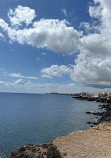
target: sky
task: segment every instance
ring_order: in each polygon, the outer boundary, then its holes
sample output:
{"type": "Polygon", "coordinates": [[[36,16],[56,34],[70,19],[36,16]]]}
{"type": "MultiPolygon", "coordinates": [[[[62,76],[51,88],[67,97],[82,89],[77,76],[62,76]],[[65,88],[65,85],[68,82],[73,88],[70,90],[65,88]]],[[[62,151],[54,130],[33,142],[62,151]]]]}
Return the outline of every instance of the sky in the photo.
{"type": "Polygon", "coordinates": [[[109,92],[111,89],[111,0],[64,0],[27,0],[10,0],[6,1],[0,0],[0,70],[0,92],[41,93],[46,93],[55,92],[66,93],[89,92],[109,92]]]}

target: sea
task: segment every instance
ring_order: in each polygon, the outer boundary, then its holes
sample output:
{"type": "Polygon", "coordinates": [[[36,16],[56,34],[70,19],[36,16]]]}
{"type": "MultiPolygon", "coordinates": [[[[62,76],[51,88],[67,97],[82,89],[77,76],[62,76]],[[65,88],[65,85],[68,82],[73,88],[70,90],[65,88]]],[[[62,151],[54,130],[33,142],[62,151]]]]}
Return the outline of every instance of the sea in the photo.
{"type": "Polygon", "coordinates": [[[89,128],[92,126],[89,124],[86,123],[88,122],[92,122],[97,121],[97,120],[96,116],[86,114],[86,111],[99,111],[98,106],[99,103],[95,102],[91,102],[80,100],[75,99],[70,96],[63,95],[47,94],[36,94],[4,93],[0,93],[0,158],[8,158],[12,150],[13,150],[21,146],[28,144],[42,144],[46,142],[50,141],[58,137],[63,136],[75,131],[80,130],[84,130],[89,128]]]}

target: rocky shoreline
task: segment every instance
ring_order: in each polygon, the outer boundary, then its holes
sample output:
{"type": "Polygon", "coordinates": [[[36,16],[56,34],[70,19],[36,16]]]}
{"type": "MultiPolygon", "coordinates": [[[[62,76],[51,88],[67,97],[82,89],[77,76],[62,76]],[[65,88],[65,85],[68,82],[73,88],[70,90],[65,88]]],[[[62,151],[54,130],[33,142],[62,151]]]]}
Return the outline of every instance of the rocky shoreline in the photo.
{"type": "Polygon", "coordinates": [[[27,146],[23,146],[17,149],[12,152],[10,158],[61,158],[60,152],[59,152],[57,148],[53,143],[54,142],[49,142],[47,143],[42,145],[38,145],[28,144],[27,146]]]}
{"type": "Polygon", "coordinates": [[[77,131],[70,134],[66,136],[60,137],[56,139],[51,142],[44,144],[40,146],[36,145],[32,145],[30,144],[26,146],[21,147],[12,152],[10,158],[110,158],[111,156],[111,123],[109,122],[103,122],[98,125],[97,125],[90,129],[82,131],[77,131]]]}
{"type": "Polygon", "coordinates": [[[42,145],[35,145],[29,144],[25,146],[23,146],[15,150],[11,153],[10,158],[82,158],[80,157],[89,158],[95,158],[93,157],[102,158],[107,158],[111,157],[111,107],[109,103],[107,104],[102,104],[97,107],[101,108],[105,110],[101,112],[85,112],[88,114],[92,114],[100,117],[97,122],[87,122],[94,126],[94,127],[88,130],[74,132],[66,136],[60,137],[50,142],[46,143],[42,145]]]}
{"type": "Polygon", "coordinates": [[[109,97],[107,93],[105,95],[101,96],[95,96],[97,97],[91,96],[86,93],[87,94],[76,94],[78,95],[71,97],[73,98],[81,100],[94,101],[101,103],[98,105],[99,110],[100,109],[104,109],[103,110],[102,112],[93,112],[87,111],[86,114],[91,114],[101,117],[96,121],[98,122],[89,122],[87,123],[95,125],[105,121],[107,121],[111,122],[111,98],[109,97]]]}

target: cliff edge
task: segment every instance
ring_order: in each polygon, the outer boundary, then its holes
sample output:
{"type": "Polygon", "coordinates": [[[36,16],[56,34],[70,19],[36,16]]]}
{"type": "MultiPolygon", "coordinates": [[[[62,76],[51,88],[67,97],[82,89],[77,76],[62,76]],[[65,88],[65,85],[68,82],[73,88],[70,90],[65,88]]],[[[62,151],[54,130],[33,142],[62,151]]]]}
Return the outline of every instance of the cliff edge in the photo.
{"type": "Polygon", "coordinates": [[[29,145],[21,147],[12,152],[10,158],[111,158],[111,123],[109,122],[103,122],[98,125],[97,125],[90,129],[81,131],[77,131],[70,134],[66,136],[60,137],[59,137],[51,142],[49,142],[40,146],[38,145],[29,145]]]}

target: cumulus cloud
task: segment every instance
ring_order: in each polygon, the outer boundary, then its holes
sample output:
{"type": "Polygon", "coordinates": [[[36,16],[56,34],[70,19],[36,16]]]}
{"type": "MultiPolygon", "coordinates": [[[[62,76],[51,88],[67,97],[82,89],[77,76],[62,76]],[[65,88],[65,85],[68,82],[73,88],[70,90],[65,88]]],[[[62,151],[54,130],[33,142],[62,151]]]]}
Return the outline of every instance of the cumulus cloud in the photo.
{"type": "Polygon", "coordinates": [[[15,81],[15,84],[20,85],[24,85],[23,79],[19,79],[15,81]]]}
{"type": "Polygon", "coordinates": [[[99,19],[100,22],[101,20],[101,25],[105,26],[104,27],[104,28],[109,27],[109,24],[111,26],[110,22],[111,20],[111,10],[110,5],[111,7],[111,1],[109,0],[105,1],[107,0],[94,0],[94,5],[89,7],[89,12],[90,16],[95,18],[99,19]]]}
{"type": "Polygon", "coordinates": [[[41,19],[38,21],[36,21],[32,22],[36,15],[34,10],[28,7],[19,6],[14,10],[10,9],[8,13],[8,16],[10,20],[10,22],[12,26],[10,28],[8,23],[7,23],[2,19],[0,19],[0,26],[3,30],[3,31],[7,32],[9,38],[11,42],[17,42],[20,44],[26,44],[39,48],[44,48],[49,49],[55,52],[69,53],[73,53],[78,50],[80,42],[80,37],[82,34],[69,25],[69,24],[66,20],[52,19],[41,19]],[[26,24],[26,27],[19,27],[23,25],[21,24],[24,23],[26,24]],[[29,25],[31,22],[32,24],[28,29],[27,25],[29,25]]]}
{"type": "Polygon", "coordinates": [[[89,6],[89,13],[92,19],[93,17],[94,19],[94,21],[92,25],[93,26],[89,25],[88,22],[86,26],[87,26],[89,30],[92,27],[93,27],[93,33],[89,33],[81,38],[82,47],[81,47],[80,51],[87,54],[96,55],[104,55],[111,56],[111,28],[110,30],[111,24],[111,11],[110,7],[111,5],[111,1],[99,0],[94,0],[94,4],[93,6],[89,6]],[[94,24],[96,23],[96,25],[94,24]],[[95,28],[94,26],[95,25],[95,28]]]}
{"type": "Polygon", "coordinates": [[[41,72],[43,74],[42,77],[50,78],[55,77],[62,77],[64,73],[65,74],[69,74],[68,75],[72,73],[72,68],[64,65],[59,65],[61,66],[57,65],[53,65],[47,68],[42,69],[41,72]]]}
{"type": "Polygon", "coordinates": [[[20,5],[14,10],[10,9],[8,13],[8,16],[10,20],[11,25],[14,26],[21,26],[23,22],[24,23],[27,25],[28,25],[33,22],[31,21],[36,17],[35,10],[28,7],[24,7],[20,5]]]}
{"type": "Polygon", "coordinates": [[[107,87],[111,87],[111,57],[110,58],[100,57],[102,56],[98,57],[99,58],[93,56],[92,58],[89,56],[82,56],[81,58],[81,54],[77,59],[76,64],[74,68],[74,72],[71,76],[72,79],[87,85],[89,86],[103,88],[107,87]]]}
{"type": "MultiPolygon", "coordinates": [[[[59,66],[57,65],[52,65],[51,67],[41,70],[42,76],[51,78],[56,76],[61,77],[65,74],[70,75],[71,79],[76,80],[76,81],[89,86],[99,87],[103,88],[104,87],[111,87],[111,66],[110,62],[111,58],[111,0],[93,0],[95,3],[89,6],[89,15],[92,20],[90,24],[90,22],[82,22],[80,25],[84,27],[83,34],[78,30],[71,26],[66,20],[52,19],[41,19],[37,21],[32,22],[35,16],[35,12],[33,10],[33,17],[28,21],[26,21],[26,16],[24,16],[24,19],[20,18],[18,11],[22,12],[22,10],[27,10],[27,9],[21,6],[22,7],[21,11],[18,6],[14,11],[10,10],[8,14],[10,21],[12,25],[11,27],[2,19],[0,19],[0,26],[3,31],[7,32],[9,39],[13,42],[17,42],[21,44],[27,44],[39,48],[46,48],[51,50],[55,52],[60,52],[68,54],[78,51],[80,52],[77,58],[74,63],[75,63],[74,67],[70,68],[64,65],[59,66]],[[18,19],[22,20],[16,20],[20,22],[14,22],[13,18],[18,19]],[[25,23],[26,27],[22,27],[21,28],[22,23],[25,23]],[[18,28],[14,27],[14,25],[18,25],[18,28]],[[28,27],[27,27],[30,23],[33,23],[28,27]]],[[[30,10],[32,8],[27,8],[30,10]]]]}
{"type": "Polygon", "coordinates": [[[111,87],[111,40],[111,10],[110,5],[111,7],[111,1],[109,0],[108,1],[104,0],[94,0],[94,4],[93,5],[89,7],[89,14],[93,20],[94,21],[92,24],[88,23],[83,23],[88,30],[87,34],[82,37],[81,40],[81,44],[80,53],[78,57],[75,62],[76,63],[74,67],[74,72],[71,76],[72,79],[89,86],[104,88],[107,87],[111,87]]]}
{"type": "Polygon", "coordinates": [[[37,77],[33,76],[24,76],[19,73],[12,73],[10,74],[5,74],[11,77],[19,78],[30,79],[35,79],[36,81],[37,77]]]}

